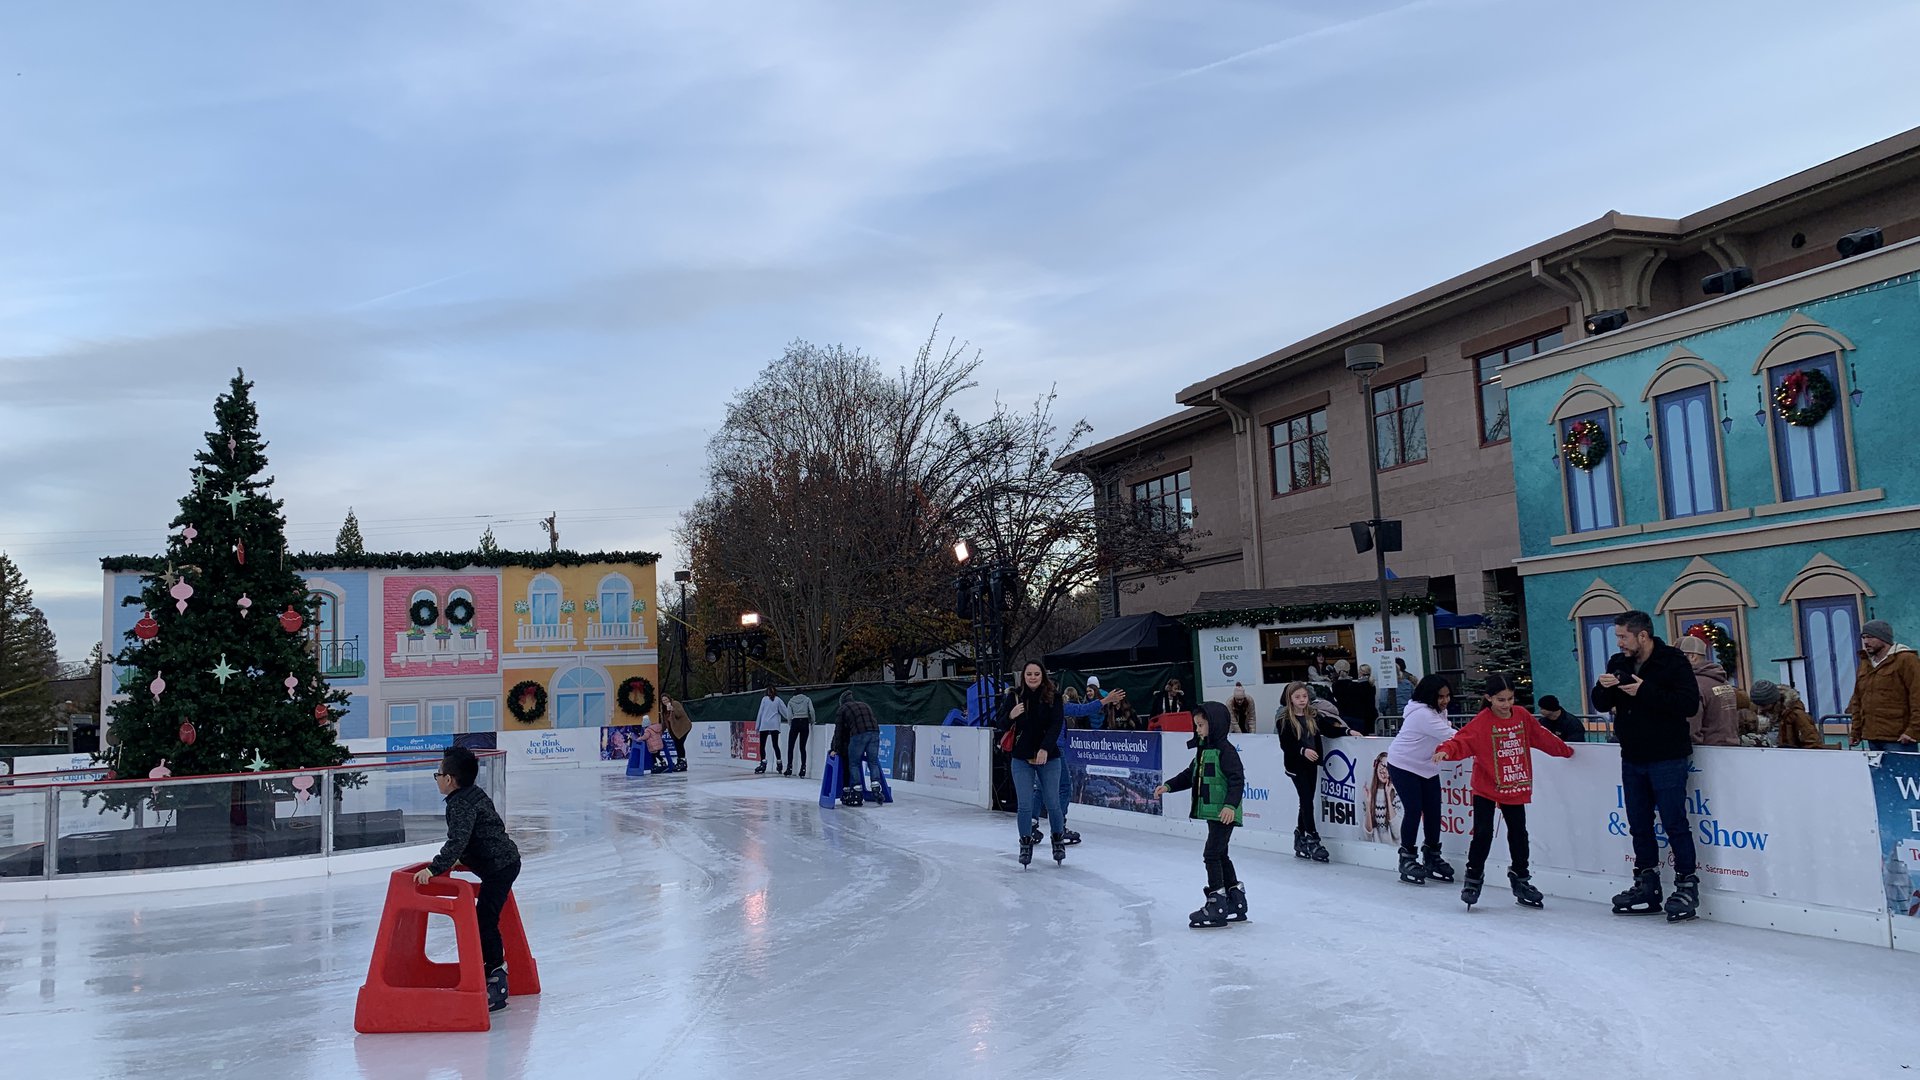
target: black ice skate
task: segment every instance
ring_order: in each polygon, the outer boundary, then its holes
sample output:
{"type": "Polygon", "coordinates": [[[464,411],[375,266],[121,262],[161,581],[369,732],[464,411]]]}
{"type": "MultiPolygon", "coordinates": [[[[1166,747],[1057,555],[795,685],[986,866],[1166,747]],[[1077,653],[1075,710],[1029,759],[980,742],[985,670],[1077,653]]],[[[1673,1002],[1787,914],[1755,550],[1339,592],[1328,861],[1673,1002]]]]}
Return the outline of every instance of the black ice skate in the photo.
{"type": "Polygon", "coordinates": [[[786,777],[793,777],[794,773],[793,769],[789,765],[781,774],[786,777]]]}
{"type": "Polygon", "coordinates": [[[489,1012],[498,1012],[508,1005],[509,994],[506,968],[503,966],[494,969],[487,973],[486,982],[489,1012]]]}
{"type": "Polygon", "coordinates": [[[1297,858],[1306,859],[1313,859],[1313,846],[1309,839],[1309,835],[1301,830],[1294,830],[1294,853],[1297,858]]]}
{"type": "Polygon", "coordinates": [[[1469,908],[1478,903],[1484,883],[1484,871],[1469,866],[1466,872],[1461,894],[1461,899],[1469,908]]]}
{"type": "Polygon", "coordinates": [[[803,779],[807,778],[808,774],[807,769],[803,767],[799,772],[799,777],[803,779]]]}
{"type": "Polygon", "coordinates": [[[1228,921],[1233,922],[1244,922],[1248,920],[1248,909],[1245,889],[1243,883],[1235,883],[1227,888],[1227,898],[1229,909],[1228,921]]]}
{"type": "Polygon", "coordinates": [[[764,774],[767,772],[767,764],[763,760],[753,771],[755,775],[764,774]]]}
{"type": "Polygon", "coordinates": [[[1214,928],[1228,925],[1231,914],[1231,908],[1225,896],[1218,892],[1206,890],[1206,905],[1190,914],[1189,928],[1214,928]]]}
{"type": "Polygon", "coordinates": [[[1543,908],[1543,895],[1539,889],[1532,884],[1528,875],[1511,870],[1508,875],[1513,893],[1519,905],[1535,908],[1543,908]]]}
{"type": "Polygon", "coordinates": [[[1032,861],[1035,843],[1031,836],[1022,836],[1020,840],[1019,861],[1023,868],[1029,867],[1032,861]]]}
{"type": "Polygon", "coordinates": [[[1036,846],[1042,843],[1045,837],[1039,824],[1036,823],[1031,833],[1031,843],[1036,846]]]}
{"type": "Polygon", "coordinates": [[[1412,848],[1402,847],[1398,849],[1399,880],[1405,883],[1418,886],[1425,884],[1427,872],[1418,860],[1412,848]]]}
{"type": "Polygon", "coordinates": [[[1676,876],[1672,894],[1665,900],[1665,912],[1669,922],[1687,921],[1697,917],[1699,883],[1697,875],[1688,874],[1676,876]]]}
{"type": "Polygon", "coordinates": [[[1613,913],[1625,915],[1647,915],[1661,912],[1662,890],[1659,871],[1655,869],[1636,870],[1634,884],[1628,889],[1612,897],[1613,913]]]}
{"type": "Polygon", "coordinates": [[[1307,834],[1311,850],[1310,857],[1314,862],[1325,863],[1330,862],[1330,853],[1317,834],[1307,834]]]}
{"type": "Polygon", "coordinates": [[[1051,839],[1052,853],[1057,865],[1063,864],[1066,857],[1066,841],[1064,836],[1055,834],[1051,839]]]}
{"type": "Polygon", "coordinates": [[[1452,883],[1455,877],[1454,870],[1441,856],[1441,848],[1437,845],[1422,847],[1424,858],[1423,866],[1426,876],[1445,883],[1452,883]]]}
{"type": "Polygon", "coordinates": [[[1076,845],[1082,843],[1082,837],[1078,832],[1070,829],[1063,829],[1063,834],[1065,841],[1068,845],[1076,845]]]}

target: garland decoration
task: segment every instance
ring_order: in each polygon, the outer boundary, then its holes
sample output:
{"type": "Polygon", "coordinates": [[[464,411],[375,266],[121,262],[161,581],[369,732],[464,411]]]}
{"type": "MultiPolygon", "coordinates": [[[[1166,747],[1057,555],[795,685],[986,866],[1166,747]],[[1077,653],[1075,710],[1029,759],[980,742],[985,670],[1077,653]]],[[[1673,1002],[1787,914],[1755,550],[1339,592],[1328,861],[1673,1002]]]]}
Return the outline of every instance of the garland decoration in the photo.
{"type": "Polygon", "coordinates": [[[458,626],[465,626],[471,623],[475,616],[475,609],[473,604],[464,597],[457,597],[450,602],[446,609],[447,620],[451,624],[458,626]]]}
{"type": "MultiPolygon", "coordinates": [[[[1181,624],[1192,629],[1203,629],[1240,626],[1266,626],[1275,624],[1320,622],[1338,619],[1377,617],[1380,609],[1377,601],[1359,601],[1195,612],[1179,617],[1181,624]]],[[[1439,606],[1431,596],[1393,598],[1388,603],[1392,614],[1425,615],[1434,613],[1439,606]]]]}
{"type": "Polygon", "coordinates": [[[622,681],[616,695],[618,706],[623,713],[633,716],[645,716],[652,710],[655,700],[654,686],[644,677],[635,676],[622,681]]]}
{"type": "Polygon", "coordinates": [[[1730,672],[1737,671],[1740,655],[1738,647],[1725,629],[1716,623],[1702,622],[1691,626],[1685,631],[1686,635],[1700,640],[1710,647],[1716,659],[1730,672]]]}
{"type": "Polygon", "coordinates": [[[409,610],[409,617],[414,626],[424,628],[433,625],[439,618],[439,608],[432,600],[422,599],[414,603],[409,610]]]}
{"type": "MultiPolygon", "coordinates": [[[[366,553],[345,557],[329,551],[319,552],[287,553],[283,562],[294,570],[378,569],[383,570],[440,570],[455,571],[467,568],[521,568],[541,570],[603,564],[657,565],[661,555],[647,552],[575,552],[571,551],[505,552],[438,552],[366,553]]],[[[103,570],[113,572],[161,573],[167,566],[164,556],[107,556],[100,559],[103,570]]]]}
{"type": "Polygon", "coordinates": [[[1774,406],[1780,417],[1793,426],[1810,427],[1817,425],[1830,413],[1837,400],[1837,391],[1832,381],[1820,369],[1799,370],[1788,374],[1774,392],[1774,406]]]}
{"type": "Polygon", "coordinates": [[[1603,426],[1592,420],[1582,420],[1571,426],[1561,444],[1561,452],[1569,464],[1584,471],[1591,471],[1604,461],[1610,449],[1610,442],[1603,426]]]}
{"type": "Polygon", "coordinates": [[[507,707],[514,717],[522,723],[535,723],[545,715],[548,707],[548,695],[544,686],[536,680],[525,680],[515,685],[508,694],[507,707]]]}

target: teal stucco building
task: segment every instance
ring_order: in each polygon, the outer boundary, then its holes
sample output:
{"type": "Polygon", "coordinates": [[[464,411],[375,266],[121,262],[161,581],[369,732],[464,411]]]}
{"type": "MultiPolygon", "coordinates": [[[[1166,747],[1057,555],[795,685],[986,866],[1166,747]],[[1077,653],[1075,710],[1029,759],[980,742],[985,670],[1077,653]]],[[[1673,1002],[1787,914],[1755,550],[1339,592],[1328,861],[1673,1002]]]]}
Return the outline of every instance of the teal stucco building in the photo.
{"type": "Polygon", "coordinates": [[[1568,345],[1501,369],[1510,407],[1524,586],[1536,694],[1557,693],[1569,707],[1592,713],[1587,691],[1613,651],[1612,616],[1630,608],[1650,611],[1666,640],[1702,627],[1737,683],[1792,680],[1818,718],[1842,712],[1851,694],[1860,626],[1870,618],[1889,619],[1902,643],[1920,641],[1920,336],[1920,239],[1875,251],[1568,345]]]}

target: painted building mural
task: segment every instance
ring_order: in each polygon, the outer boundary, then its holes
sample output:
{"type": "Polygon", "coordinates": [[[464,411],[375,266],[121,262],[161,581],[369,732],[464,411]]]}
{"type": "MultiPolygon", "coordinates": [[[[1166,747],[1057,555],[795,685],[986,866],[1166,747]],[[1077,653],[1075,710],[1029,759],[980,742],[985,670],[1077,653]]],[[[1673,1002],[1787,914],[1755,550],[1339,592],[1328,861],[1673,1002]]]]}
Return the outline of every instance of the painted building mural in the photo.
{"type": "Polygon", "coordinates": [[[1817,718],[1842,714],[1852,692],[1860,627],[1871,618],[1889,619],[1903,642],[1920,641],[1920,603],[1905,586],[1920,555],[1920,478],[1908,467],[1911,419],[1906,406],[1920,390],[1920,371],[1910,361],[1920,341],[1920,247],[1910,242],[1583,342],[1503,369],[1512,416],[1524,580],[1537,690],[1591,707],[1586,693],[1613,652],[1612,617],[1631,608],[1653,613],[1660,636],[1701,635],[1738,685],[1764,678],[1797,688],[1817,718]]]}
{"type": "MultiPolygon", "coordinates": [[[[438,745],[471,733],[615,725],[633,721],[618,708],[618,686],[636,676],[657,684],[656,576],[653,564],[599,562],[539,571],[513,567],[469,567],[456,571],[386,571],[347,567],[304,572],[317,611],[304,630],[331,683],[353,695],[338,724],[341,739],[388,739],[394,747],[438,745]],[[540,689],[527,700],[544,699],[544,708],[522,721],[508,705],[508,692],[529,682],[540,689]]],[[[115,573],[106,575],[103,631],[116,647],[139,618],[139,608],[121,605],[124,598],[139,595],[139,574],[115,573]]],[[[120,669],[103,671],[107,696],[123,694],[120,669]]]]}

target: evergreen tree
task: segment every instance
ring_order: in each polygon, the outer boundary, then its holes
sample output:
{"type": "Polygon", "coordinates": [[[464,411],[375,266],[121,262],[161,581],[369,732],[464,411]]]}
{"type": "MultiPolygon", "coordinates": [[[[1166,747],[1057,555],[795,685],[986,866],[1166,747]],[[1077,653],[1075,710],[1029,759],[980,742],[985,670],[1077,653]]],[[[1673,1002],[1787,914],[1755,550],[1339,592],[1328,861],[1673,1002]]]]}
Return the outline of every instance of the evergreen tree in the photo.
{"type": "Polygon", "coordinates": [[[1504,595],[1492,593],[1485,602],[1484,619],[1476,645],[1473,667],[1465,686],[1474,695],[1484,697],[1486,678],[1494,673],[1512,677],[1516,684],[1518,701],[1530,705],[1532,698],[1532,679],[1529,654],[1521,610],[1504,595]]]}
{"type": "Polygon", "coordinates": [[[478,551],[482,556],[491,557],[501,555],[503,551],[496,539],[490,524],[486,528],[478,544],[478,551]]]}
{"type": "Polygon", "coordinates": [[[21,570],[6,554],[0,552],[0,743],[39,743],[46,739],[52,727],[53,690],[51,682],[59,672],[54,638],[42,612],[33,604],[33,595],[21,570]]]}
{"type": "Polygon", "coordinates": [[[336,739],[333,708],[350,700],[347,693],[329,690],[302,627],[317,614],[301,575],[285,567],[285,526],[281,502],[272,498],[250,385],[241,372],[215,404],[217,427],[197,454],[192,489],[180,501],[168,543],[168,571],[146,577],[140,596],[125,601],[146,611],[114,662],[133,670],[128,697],[109,708],[115,745],[100,756],[120,776],[144,776],[164,759],[172,775],[181,776],[337,765],[348,756],[336,739]]]}
{"type": "Polygon", "coordinates": [[[350,565],[346,560],[356,559],[364,555],[364,543],[359,524],[352,507],[336,537],[335,555],[341,558],[344,565],[350,565]]]}

